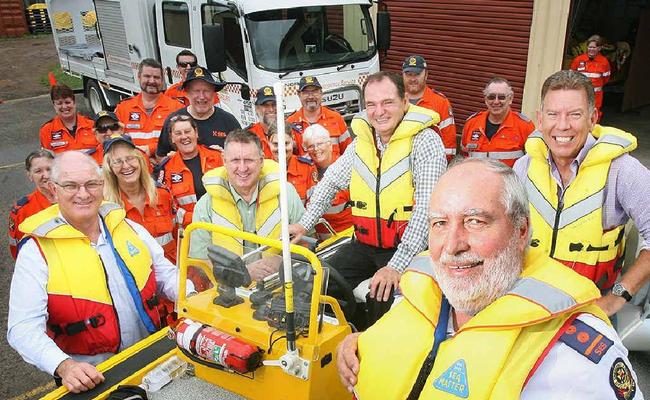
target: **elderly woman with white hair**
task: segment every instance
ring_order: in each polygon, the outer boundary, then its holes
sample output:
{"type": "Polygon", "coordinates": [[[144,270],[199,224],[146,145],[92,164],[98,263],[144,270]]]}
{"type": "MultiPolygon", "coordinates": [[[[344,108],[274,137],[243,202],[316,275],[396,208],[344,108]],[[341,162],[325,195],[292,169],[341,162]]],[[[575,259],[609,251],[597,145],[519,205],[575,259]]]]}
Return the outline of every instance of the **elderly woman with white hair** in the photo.
{"type": "MultiPolygon", "coordinates": [[[[326,128],[318,124],[313,124],[305,129],[303,133],[303,146],[307,153],[313,161],[317,168],[320,180],[329,166],[335,162],[339,154],[334,152],[329,133],[326,128]]],[[[352,226],[352,220],[350,207],[348,206],[349,196],[349,190],[340,190],[332,201],[330,208],[322,215],[336,232],[340,232],[352,226]]],[[[320,235],[328,233],[323,227],[317,225],[316,230],[320,235]]],[[[308,202],[315,187],[312,187],[307,193],[308,202]]]]}

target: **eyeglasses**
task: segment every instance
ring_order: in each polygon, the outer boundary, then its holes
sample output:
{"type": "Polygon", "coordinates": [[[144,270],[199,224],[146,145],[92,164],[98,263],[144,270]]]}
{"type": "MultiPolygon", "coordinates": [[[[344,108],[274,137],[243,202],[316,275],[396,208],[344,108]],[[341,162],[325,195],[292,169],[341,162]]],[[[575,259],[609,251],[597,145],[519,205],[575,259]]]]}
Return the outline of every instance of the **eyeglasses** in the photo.
{"type": "Polygon", "coordinates": [[[96,130],[100,133],[105,133],[109,130],[114,131],[116,131],[120,129],[120,127],[119,123],[115,122],[115,123],[108,125],[101,125],[96,127],[96,130]]]}
{"type": "Polygon", "coordinates": [[[54,182],[58,186],[62,188],[66,193],[71,194],[75,194],[79,192],[82,186],[88,192],[94,192],[98,190],[102,187],[104,182],[101,180],[92,180],[81,184],[73,182],[66,182],[62,183],[54,182]]]}
{"type": "Polygon", "coordinates": [[[127,156],[122,159],[116,159],[111,161],[110,164],[113,167],[122,167],[125,162],[129,164],[129,165],[133,165],[137,160],[137,156],[127,156]]]}
{"type": "Polygon", "coordinates": [[[306,147],[306,148],[308,151],[312,151],[316,149],[317,148],[324,148],[327,144],[331,143],[327,141],[325,141],[321,142],[315,143],[306,147]]]}
{"type": "Polygon", "coordinates": [[[485,96],[486,99],[492,101],[496,99],[500,100],[501,101],[505,100],[511,95],[506,94],[502,94],[490,93],[485,96]]]}
{"type": "Polygon", "coordinates": [[[177,64],[179,67],[186,68],[189,66],[190,67],[195,67],[197,66],[197,62],[178,62],[177,64]]]}

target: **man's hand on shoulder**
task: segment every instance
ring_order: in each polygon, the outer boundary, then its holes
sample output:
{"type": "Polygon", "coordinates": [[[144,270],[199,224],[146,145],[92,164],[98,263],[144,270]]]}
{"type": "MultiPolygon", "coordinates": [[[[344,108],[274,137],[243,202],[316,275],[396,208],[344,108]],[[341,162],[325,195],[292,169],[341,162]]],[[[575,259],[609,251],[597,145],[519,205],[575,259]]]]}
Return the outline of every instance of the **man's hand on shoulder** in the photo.
{"type": "Polygon", "coordinates": [[[401,275],[397,270],[389,266],[385,266],[378,270],[371,279],[370,286],[370,297],[375,299],[378,301],[388,301],[392,289],[397,287],[399,283],[401,275]]]}
{"type": "Polygon", "coordinates": [[[340,379],[348,391],[352,392],[353,388],[357,381],[357,375],[359,371],[359,361],[356,353],[358,345],[358,337],[361,333],[354,333],[347,336],[339,345],[337,349],[337,366],[340,379]]]}
{"type": "Polygon", "coordinates": [[[59,364],[55,372],[62,380],[63,385],[72,393],[80,393],[91,389],[105,380],[104,376],[91,364],[84,362],[79,362],[69,358],[59,364]]]}

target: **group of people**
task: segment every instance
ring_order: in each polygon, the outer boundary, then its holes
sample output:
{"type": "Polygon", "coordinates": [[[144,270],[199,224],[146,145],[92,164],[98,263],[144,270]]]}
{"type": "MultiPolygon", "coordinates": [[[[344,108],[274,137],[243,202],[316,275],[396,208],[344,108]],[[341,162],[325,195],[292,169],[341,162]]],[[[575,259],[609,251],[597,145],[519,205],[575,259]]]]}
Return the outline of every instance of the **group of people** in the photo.
{"type": "MultiPolygon", "coordinates": [[[[572,71],[558,71],[544,82],[536,127],[527,117],[512,110],[513,89],[507,80],[495,76],[482,90],[487,109],[471,116],[464,125],[459,146],[463,161],[448,163],[456,154],[456,128],[450,101],[427,84],[427,63],[417,54],[405,58],[401,75],[381,71],[369,76],[363,86],[365,109],[354,117],[349,128],[340,115],[322,104],[322,86],[315,76],[302,76],[297,90],[302,106],[286,120],[286,149],[278,148],[275,95],[271,86],[259,88],[254,105],[259,122],[245,129],[217,104],[219,85],[191,52],[181,52],[176,60],[184,81],[162,93],[162,67],[154,60],[143,60],[138,70],[142,93],[117,105],[116,112],[102,111],[91,121],[75,111],[73,93],[57,85],[51,91],[57,116],[41,128],[42,147],[27,158],[26,167],[36,190],[13,207],[10,228],[16,264],[11,291],[8,340],[24,359],[60,379],[71,392],[89,390],[104,379],[93,365],[161,327],[160,305],[176,299],[176,230],[198,220],[277,239],[280,235],[278,153],[284,150],[287,158],[289,232],[297,243],[325,218],[336,233],[350,229],[354,236],[328,261],[352,287],[366,284],[371,301],[401,300],[366,331],[348,336],[340,346],[336,357],[342,381],[359,398],[522,398],[560,397],[642,399],[625,349],[609,320],[650,278],[650,252],[644,247],[635,263],[621,276],[625,224],[631,217],[647,244],[650,237],[650,210],[643,205],[650,194],[650,172],[628,153],[636,147],[636,139],[627,132],[599,125],[593,84],[585,75],[572,71]]],[[[207,258],[206,247],[212,242],[243,255],[252,244],[222,234],[194,230],[190,242],[190,257],[207,258]]],[[[259,279],[279,270],[280,257],[260,257],[247,266],[252,279],[259,279]]],[[[330,285],[331,295],[340,296],[341,287],[330,285]]],[[[193,282],[187,282],[188,295],[196,291],[193,282]]]]}

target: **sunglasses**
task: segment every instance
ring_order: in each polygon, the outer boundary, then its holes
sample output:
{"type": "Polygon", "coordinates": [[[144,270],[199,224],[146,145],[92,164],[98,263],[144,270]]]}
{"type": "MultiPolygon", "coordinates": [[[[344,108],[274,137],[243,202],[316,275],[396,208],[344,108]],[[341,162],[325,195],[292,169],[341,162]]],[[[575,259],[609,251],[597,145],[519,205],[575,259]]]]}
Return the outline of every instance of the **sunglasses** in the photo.
{"type": "Polygon", "coordinates": [[[170,122],[181,121],[188,121],[192,119],[192,117],[187,115],[177,115],[170,118],[170,122]]]}
{"type": "Polygon", "coordinates": [[[115,123],[108,125],[101,125],[96,128],[96,130],[100,133],[105,133],[109,130],[114,131],[116,131],[120,129],[120,127],[119,123],[115,122],[115,123]]]}
{"type": "Polygon", "coordinates": [[[195,62],[178,62],[177,64],[179,67],[186,68],[189,66],[190,67],[196,67],[197,65],[197,63],[195,62]]]}
{"type": "Polygon", "coordinates": [[[490,101],[497,99],[501,101],[505,100],[507,99],[509,95],[505,94],[499,94],[491,93],[487,95],[484,97],[488,100],[492,100],[490,101]]]}

